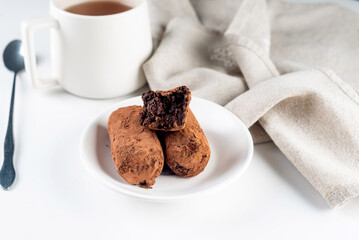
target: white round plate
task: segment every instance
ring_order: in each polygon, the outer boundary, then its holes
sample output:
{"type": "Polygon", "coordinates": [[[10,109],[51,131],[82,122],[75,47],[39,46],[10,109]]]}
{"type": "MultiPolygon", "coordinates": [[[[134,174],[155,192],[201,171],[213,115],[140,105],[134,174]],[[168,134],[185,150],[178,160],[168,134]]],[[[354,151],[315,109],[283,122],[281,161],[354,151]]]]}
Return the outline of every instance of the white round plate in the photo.
{"type": "Polygon", "coordinates": [[[126,183],[117,172],[112,160],[110,151],[110,142],[107,131],[107,121],[109,116],[112,112],[120,107],[132,105],[142,105],[142,101],[139,96],[119,102],[102,113],[92,121],[83,133],[80,145],[80,151],[82,162],[86,169],[96,178],[105,185],[116,191],[126,195],[147,200],[156,201],[167,201],[214,191],[236,180],[248,167],[252,158],[253,152],[253,142],[250,133],[242,122],[232,113],[221,106],[206,100],[194,97],[190,103],[190,107],[201,126],[209,142],[211,153],[210,159],[207,166],[203,172],[196,176],[191,178],[182,178],[175,175],[161,175],[156,179],[156,183],[152,189],[144,189],[137,186],[126,183]]]}

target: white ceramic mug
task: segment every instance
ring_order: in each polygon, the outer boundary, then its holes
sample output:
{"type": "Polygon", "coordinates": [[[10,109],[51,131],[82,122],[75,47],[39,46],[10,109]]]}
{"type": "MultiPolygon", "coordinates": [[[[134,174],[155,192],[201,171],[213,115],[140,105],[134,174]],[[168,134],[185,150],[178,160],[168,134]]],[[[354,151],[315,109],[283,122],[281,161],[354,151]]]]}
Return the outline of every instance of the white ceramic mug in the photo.
{"type": "Polygon", "coordinates": [[[145,84],[145,79],[142,69],[142,65],[149,56],[152,50],[152,43],[147,2],[146,0],[115,0],[134,8],[127,11],[111,15],[95,16],[79,15],[64,11],[67,7],[91,0],[50,0],[50,18],[45,18],[29,20],[22,23],[22,37],[26,71],[34,86],[38,87],[59,84],[66,90],[71,93],[82,97],[99,99],[116,97],[133,92],[145,84]],[[37,74],[34,41],[34,31],[43,28],[51,28],[51,52],[52,66],[54,78],[49,79],[39,78],[37,74]]]}

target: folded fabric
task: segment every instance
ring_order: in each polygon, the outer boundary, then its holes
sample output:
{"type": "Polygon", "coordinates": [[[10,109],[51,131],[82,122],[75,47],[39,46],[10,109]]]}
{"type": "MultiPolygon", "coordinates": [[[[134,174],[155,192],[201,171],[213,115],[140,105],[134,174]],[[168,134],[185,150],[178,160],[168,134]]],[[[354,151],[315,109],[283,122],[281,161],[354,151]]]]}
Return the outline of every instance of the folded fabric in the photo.
{"type": "Polygon", "coordinates": [[[250,129],[256,143],[272,140],[294,165],[332,207],[340,206],[345,202],[359,195],[359,131],[356,127],[359,123],[359,97],[354,89],[359,89],[359,83],[356,79],[356,66],[359,66],[359,51],[353,48],[354,42],[359,42],[359,17],[349,10],[332,4],[295,4],[278,1],[252,0],[196,0],[151,0],[150,5],[153,34],[156,48],[152,57],[144,65],[144,70],[151,89],[168,89],[181,85],[187,85],[192,89],[193,95],[206,98],[225,106],[240,118],[250,129]],[[345,84],[336,74],[345,79],[345,84]]]}

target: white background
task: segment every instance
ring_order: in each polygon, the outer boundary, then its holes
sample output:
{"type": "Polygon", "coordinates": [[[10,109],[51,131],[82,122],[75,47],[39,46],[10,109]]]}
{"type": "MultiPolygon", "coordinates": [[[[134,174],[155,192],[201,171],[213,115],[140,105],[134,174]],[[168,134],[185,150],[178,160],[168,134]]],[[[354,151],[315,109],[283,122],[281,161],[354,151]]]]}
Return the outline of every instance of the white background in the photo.
{"type": "MultiPolygon", "coordinates": [[[[169,203],[151,203],[123,196],[106,188],[90,176],[81,164],[79,156],[79,142],[82,131],[91,119],[105,108],[124,98],[105,100],[91,100],[79,98],[69,94],[58,88],[50,90],[34,90],[23,72],[18,79],[15,113],[15,141],[16,146],[15,165],[17,172],[17,177],[13,190],[6,192],[0,190],[0,240],[23,239],[146,239],[324,239],[359,239],[359,199],[356,199],[339,209],[331,210],[319,195],[272,143],[255,146],[254,158],[250,167],[237,182],[216,193],[184,201],[169,203]]],[[[1,52],[9,41],[20,37],[20,21],[48,15],[48,0],[0,0],[0,46],[1,52]]],[[[3,158],[2,147],[7,125],[8,110],[13,75],[0,63],[0,164],[3,158]]],[[[40,67],[44,73],[48,73],[48,35],[46,31],[38,33],[36,41],[40,67]]],[[[334,1],[351,7],[359,13],[359,2],[348,0],[334,1]]],[[[141,91],[131,95],[140,95],[141,91]]]]}

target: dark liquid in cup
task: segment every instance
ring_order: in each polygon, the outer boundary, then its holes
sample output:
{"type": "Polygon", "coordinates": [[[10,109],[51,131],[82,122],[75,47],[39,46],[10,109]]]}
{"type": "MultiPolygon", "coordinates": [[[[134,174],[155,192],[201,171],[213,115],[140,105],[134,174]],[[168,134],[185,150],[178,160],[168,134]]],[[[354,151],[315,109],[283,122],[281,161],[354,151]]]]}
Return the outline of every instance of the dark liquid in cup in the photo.
{"type": "Polygon", "coordinates": [[[74,5],[69,7],[65,9],[65,11],[76,14],[93,16],[97,16],[114,14],[124,12],[131,9],[132,8],[119,2],[111,1],[94,1],[92,2],[86,2],[74,5]]]}

